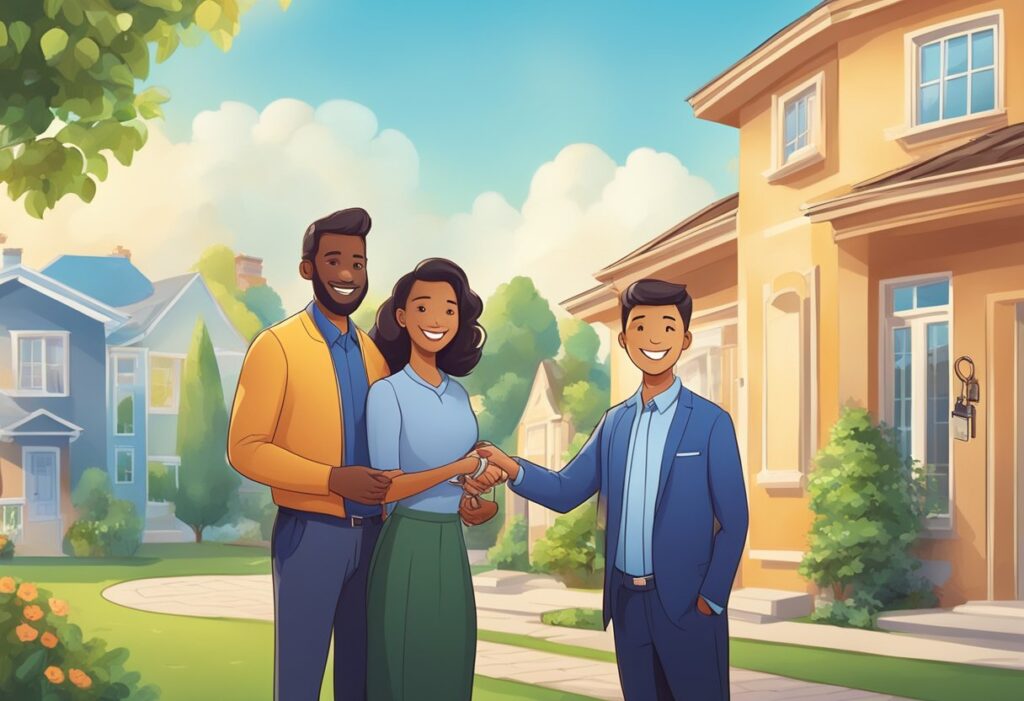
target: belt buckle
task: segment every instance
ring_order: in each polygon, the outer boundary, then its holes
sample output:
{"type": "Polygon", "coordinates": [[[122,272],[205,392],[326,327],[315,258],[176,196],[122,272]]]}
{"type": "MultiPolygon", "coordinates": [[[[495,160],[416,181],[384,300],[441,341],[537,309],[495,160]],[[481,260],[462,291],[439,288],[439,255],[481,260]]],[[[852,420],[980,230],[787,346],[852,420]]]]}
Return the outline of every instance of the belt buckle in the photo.
{"type": "Polygon", "coordinates": [[[641,587],[646,586],[648,582],[648,577],[633,577],[632,581],[634,586],[641,587]]]}
{"type": "Polygon", "coordinates": [[[351,527],[358,527],[362,525],[363,517],[353,516],[349,517],[351,527]]]}

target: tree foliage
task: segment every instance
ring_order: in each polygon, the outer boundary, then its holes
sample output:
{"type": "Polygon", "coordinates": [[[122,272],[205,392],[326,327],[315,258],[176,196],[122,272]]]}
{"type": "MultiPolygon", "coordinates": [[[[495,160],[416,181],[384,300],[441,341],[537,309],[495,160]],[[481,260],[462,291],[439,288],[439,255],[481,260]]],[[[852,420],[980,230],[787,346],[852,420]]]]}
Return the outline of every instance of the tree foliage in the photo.
{"type": "Polygon", "coordinates": [[[177,430],[177,451],[180,459],[178,488],[174,498],[176,516],[193,529],[197,542],[201,542],[203,529],[216,523],[227,514],[232,496],[240,484],[240,477],[228,464],[225,451],[227,437],[228,417],[216,357],[205,323],[200,319],[196,325],[183,372],[177,430]]]}
{"type": "Polygon", "coordinates": [[[239,333],[249,341],[264,328],[284,318],[284,313],[280,298],[274,290],[267,285],[253,286],[244,292],[238,289],[235,264],[235,252],[230,248],[221,244],[216,244],[207,248],[201,255],[193,269],[200,273],[209,290],[239,333]]]}
{"type": "Polygon", "coordinates": [[[558,517],[542,539],[533,545],[532,565],[539,571],[553,574],[570,587],[597,587],[602,584],[604,573],[604,532],[598,523],[598,511],[596,499],[591,497],[587,502],[566,514],[558,517]]]}
{"type": "Polygon", "coordinates": [[[558,325],[546,299],[541,296],[530,278],[518,276],[499,287],[486,302],[481,321],[487,332],[487,339],[482,360],[464,382],[470,395],[483,395],[484,411],[479,417],[480,436],[500,445],[509,439],[522,415],[537,368],[541,361],[555,357],[560,345],[558,325]]]}
{"type": "Polygon", "coordinates": [[[911,460],[902,456],[897,438],[890,427],[873,425],[868,411],[858,408],[846,408],[832,429],[829,443],[820,452],[808,483],[811,510],[816,514],[809,537],[810,548],[800,567],[800,573],[820,586],[832,590],[834,602],[816,611],[815,618],[843,625],[870,627],[879,611],[910,598],[926,606],[932,598],[929,584],[917,573],[921,562],[910,552],[922,528],[924,490],[920,471],[911,460]]]}
{"type": "Polygon", "coordinates": [[[158,63],[167,60],[181,44],[196,45],[206,36],[226,52],[238,32],[241,14],[253,4],[251,0],[7,0],[0,2],[0,177],[13,201],[24,196],[26,212],[39,219],[63,197],[74,193],[87,203],[94,197],[98,183],[107,177],[109,157],[128,166],[147,140],[146,120],[162,116],[161,106],[170,96],[157,87],[140,88],[149,75],[152,54],[158,63]]]}
{"type": "Polygon", "coordinates": [[[572,443],[576,448],[566,452],[570,457],[575,455],[610,404],[610,375],[607,361],[601,362],[598,358],[600,339],[591,325],[579,319],[566,319],[559,322],[562,352],[558,359],[563,379],[561,402],[562,411],[572,417],[577,432],[572,443]]]}

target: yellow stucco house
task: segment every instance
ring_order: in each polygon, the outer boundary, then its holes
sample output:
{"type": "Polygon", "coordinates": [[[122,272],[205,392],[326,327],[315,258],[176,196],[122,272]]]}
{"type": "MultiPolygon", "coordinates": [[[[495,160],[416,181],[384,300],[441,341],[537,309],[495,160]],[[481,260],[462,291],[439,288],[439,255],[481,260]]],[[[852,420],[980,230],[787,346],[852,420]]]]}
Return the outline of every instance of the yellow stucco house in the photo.
{"type": "MultiPolygon", "coordinates": [[[[739,193],[716,202],[595,275],[599,285],[563,302],[568,312],[618,333],[617,295],[634,280],[650,276],[687,284],[694,296],[693,343],[678,369],[687,386],[724,406],[735,418],[746,470],[752,526],[736,586],[814,593],[797,573],[811,520],[805,479],[843,404],[856,403],[897,428],[906,451],[929,466],[929,515],[918,551],[945,607],[971,600],[1024,598],[1024,2],[968,0],[833,0],[821,4],[780,31],[688,98],[697,117],[739,129],[739,193]],[[975,439],[963,443],[950,436],[949,412],[960,389],[952,364],[962,354],[973,358],[980,387],[975,439]]],[[[640,377],[614,342],[611,349],[613,403],[633,393],[640,377]]]]}

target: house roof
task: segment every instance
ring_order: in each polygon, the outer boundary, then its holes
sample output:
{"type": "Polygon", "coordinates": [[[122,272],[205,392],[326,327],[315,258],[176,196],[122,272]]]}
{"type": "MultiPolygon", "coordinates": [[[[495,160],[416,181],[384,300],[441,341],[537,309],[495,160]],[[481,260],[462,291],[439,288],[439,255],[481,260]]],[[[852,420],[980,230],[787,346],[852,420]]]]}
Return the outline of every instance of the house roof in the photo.
{"type": "Polygon", "coordinates": [[[0,271],[0,286],[13,282],[17,282],[104,324],[108,333],[127,321],[127,317],[119,311],[102,302],[47,275],[21,265],[16,265],[0,271]]]}
{"type": "Polygon", "coordinates": [[[43,273],[104,303],[116,307],[122,307],[142,301],[154,293],[153,283],[127,258],[119,255],[105,256],[61,255],[42,270],[43,273]]]}
{"type": "Polygon", "coordinates": [[[564,374],[556,361],[551,359],[544,359],[540,365],[540,369],[545,375],[554,397],[556,401],[561,395],[563,390],[564,374]]]}
{"type": "Polygon", "coordinates": [[[122,306],[120,310],[131,318],[126,324],[108,338],[108,342],[113,345],[125,344],[148,332],[164,313],[180,296],[189,285],[201,276],[197,273],[188,273],[153,282],[151,296],[133,304],[122,306]]]}
{"type": "Polygon", "coordinates": [[[733,193],[714,202],[686,218],[665,232],[657,236],[650,241],[602,269],[603,272],[619,266],[641,256],[667,242],[684,236],[691,231],[708,222],[738,209],[739,193],[733,193]]]}
{"type": "Polygon", "coordinates": [[[852,186],[854,191],[867,191],[889,185],[914,181],[928,177],[965,171],[1015,160],[1024,159],[1024,123],[1018,123],[992,131],[958,146],[933,156],[888,172],[852,186]]]}

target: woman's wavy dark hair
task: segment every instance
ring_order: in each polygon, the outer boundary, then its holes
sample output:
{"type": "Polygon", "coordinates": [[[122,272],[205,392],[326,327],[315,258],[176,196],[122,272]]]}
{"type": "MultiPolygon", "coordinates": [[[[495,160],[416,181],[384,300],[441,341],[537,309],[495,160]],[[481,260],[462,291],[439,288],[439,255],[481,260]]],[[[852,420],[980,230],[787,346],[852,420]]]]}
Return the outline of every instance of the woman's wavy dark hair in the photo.
{"type": "Polygon", "coordinates": [[[459,321],[459,328],[450,342],[437,356],[437,367],[446,374],[461,377],[469,374],[480,360],[486,336],[485,329],[477,322],[483,310],[482,299],[471,289],[466,275],[462,268],[450,260],[439,258],[430,258],[419,263],[413,271],[402,276],[395,284],[391,297],[384,302],[378,310],[375,324],[369,334],[383,355],[393,373],[401,370],[409,362],[411,340],[407,330],[399,325],[396,318],[396,309],[405,309],[412,286],[416,281],[433,282],[445,282],[451,285],[457,298],[459,321]]]}

